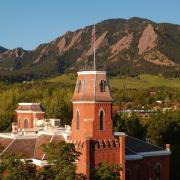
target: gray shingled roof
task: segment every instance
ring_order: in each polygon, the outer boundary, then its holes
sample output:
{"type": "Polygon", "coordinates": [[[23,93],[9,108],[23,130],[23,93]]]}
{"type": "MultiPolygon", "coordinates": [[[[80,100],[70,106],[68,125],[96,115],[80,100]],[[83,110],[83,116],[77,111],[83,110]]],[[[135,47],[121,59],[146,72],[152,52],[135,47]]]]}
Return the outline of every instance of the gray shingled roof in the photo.
{"type": "MultiPolygon", "coordinates": [[[[156,146],[141,140],[130,136],[127,136],[126,139],[126,147],[134,152],[138,153],[143,152],[161,151],[164,150],[163,148],[156,146]]],[[[129,153],[129,151],[126,152],[129,153]]]]}

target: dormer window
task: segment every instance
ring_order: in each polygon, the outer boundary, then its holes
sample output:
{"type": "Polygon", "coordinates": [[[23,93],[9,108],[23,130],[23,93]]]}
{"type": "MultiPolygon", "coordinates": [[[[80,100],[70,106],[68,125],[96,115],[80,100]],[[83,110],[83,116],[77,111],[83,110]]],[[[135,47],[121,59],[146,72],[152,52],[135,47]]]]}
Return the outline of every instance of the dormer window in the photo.
{"type": "Polygon", "coordinates": [[[107,82],[105,80],[101,80],[100,85],[100,92],[105,92],[106,86],[107,86],[107,82]]]}
{"type": "Polygon", "coordinates": [[[77,87],[76,90],[78,94],[81,90],[82,84],[81,80],[78,80],[77,85],[77,87]]]}

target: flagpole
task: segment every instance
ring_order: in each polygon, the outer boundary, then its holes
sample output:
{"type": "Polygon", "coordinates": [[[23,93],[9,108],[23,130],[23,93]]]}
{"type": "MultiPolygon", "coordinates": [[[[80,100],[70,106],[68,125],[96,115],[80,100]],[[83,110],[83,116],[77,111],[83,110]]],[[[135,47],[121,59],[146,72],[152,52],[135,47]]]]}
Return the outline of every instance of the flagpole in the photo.
{"type": "Polygon", "coordinates": [[[94,39],[93,37],[94,41],[94,71],[96,71],[96,62],[95,55],[96,51],[95,40],[95,22],[94,25],[94,39]]]}

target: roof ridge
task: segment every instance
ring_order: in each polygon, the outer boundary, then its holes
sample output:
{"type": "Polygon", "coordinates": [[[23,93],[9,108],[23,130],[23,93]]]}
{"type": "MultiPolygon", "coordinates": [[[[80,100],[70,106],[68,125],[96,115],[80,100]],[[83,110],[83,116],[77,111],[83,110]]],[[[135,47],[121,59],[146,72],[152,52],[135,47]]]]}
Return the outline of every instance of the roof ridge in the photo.
{"type": "Polygon", "coordinates": [[[14,142],[16,139],[15,138],[11,141],[13,142],[10,142],[6,148],[0,153],[0,156],[4,154],[7,150],[14,142]]]}
{"type": "Polygon", "coordinates": [[[127,135],[130,137],[139,141],[150,145],[161,149],[164,150],[166,149],[159,146],[149,143],[140,139],[136,138],[132,136],[127,135]]]}
{"type": "MultiPolygon", "coordinates": [[[[51,143],[55,135],[53,134],[49,142],[51,143]]],[[[42,160],[44,160],[46,153],[44,153],[41,159],[42,160]]]]}
{"type": "Polygon", "coordinates": [[[33,154],[33,158],[35,158],[35,154],[36,144],[36,140],[38,139],[35,139],[34,147],[33,154]]]}

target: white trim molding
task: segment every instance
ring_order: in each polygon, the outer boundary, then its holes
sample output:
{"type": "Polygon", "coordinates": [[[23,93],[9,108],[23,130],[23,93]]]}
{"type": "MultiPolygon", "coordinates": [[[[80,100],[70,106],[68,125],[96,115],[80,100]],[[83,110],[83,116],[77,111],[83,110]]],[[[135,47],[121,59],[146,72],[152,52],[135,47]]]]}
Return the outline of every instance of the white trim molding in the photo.
{"type": "Polygon", "coordinates": [[[102,74],[106,75],[106,71],[81,71],[77,72],[79,74],[77,75],[82,75],[87,74],[85,75],[90,74],[102,74]]]}
{"type": "Polygon", "coordinates": [[[20,103],[17,104],[21,105],[40,105],[40,103],[27,103],[24,102],[20,103]]]}
{"type": "Polygon", "coordinates": [[[157,151],[145,152],[141,152],[137,154],[144,156],[145,157],[149,157],[162,156],[170,155],[172,153],[170,151],[166,150],[159,150],[161,151],[157,151]]]}
{"type": "Polygon", "coordinates": [[[126,136],[126,133],[122,132],[114,132],[114,136],[126,136]]]}
{"type": "Polygon", "coordinates": [[[136,153],[135,155],[126,155],[126,160],[134,160],[143,159],[145,157],[151,157],[162,156],[166,156],[171,154],[171,152],[166,150],[160,150],[162,151],[157,151],[143,152],[136,153]]]}
{"type": "Polygon", "coordinates": [[[73,104],[103,104],[101,103],[109,104],[107,103],[112,104],[112,101],[72,101],[73,104]]]}
{"type": "Polygon", "coordinates": [[[17,113],[46,113],[42,111],[37,111],[27,110],[16,110],[17,113]]]}

